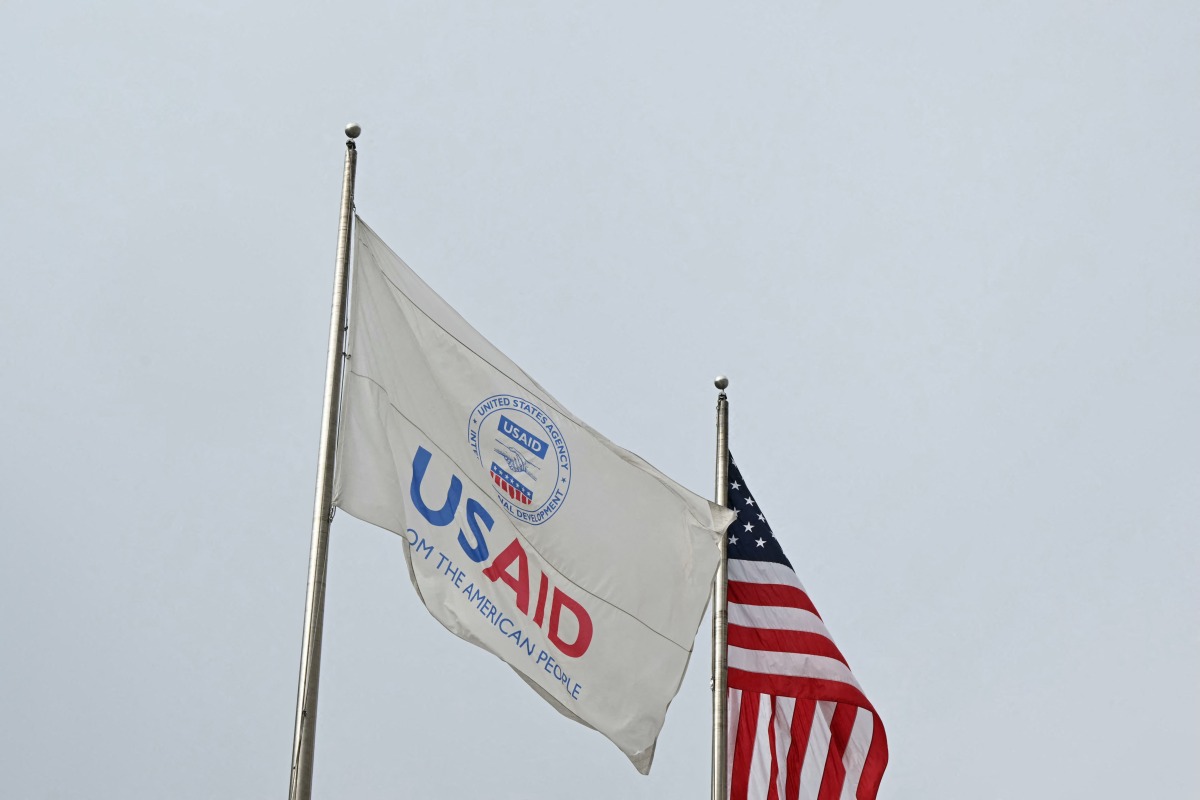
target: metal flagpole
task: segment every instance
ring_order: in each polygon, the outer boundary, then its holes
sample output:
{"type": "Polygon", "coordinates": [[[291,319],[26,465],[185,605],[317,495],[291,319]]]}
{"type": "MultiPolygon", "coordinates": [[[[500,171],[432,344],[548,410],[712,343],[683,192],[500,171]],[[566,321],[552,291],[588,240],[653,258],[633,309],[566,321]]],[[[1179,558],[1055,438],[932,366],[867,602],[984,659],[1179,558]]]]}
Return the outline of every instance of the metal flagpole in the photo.
{"type": "Polygon", "coordinates": [[[347,316],[346,292],[350,257],[350,238],[357,153],[354,141],[362,130],[357,124],[349,124],[345,130],[347,137],[336,261],[322,421],[301,659],[300,664],[289,795],[290,800],[309,800],[311,796],[327,562],[330,524],[333,510],[332,502],[334,467],[347,316]]]}
{"type": "MultiPolygon", "coordinates": [[[[727,720],[728,695],[727,690],[727,611],[728,537],[723,534],[719,542],[720,559],[713,587],[712,674],[713,703],[712,756],[712,800],[727,800],[727,745],[728,741],[727,720]]],[[[715,504],[727,507],[729,490],[728,403],[725,391],[730,381],[724,376],[718,376],[714,383],[719,392],[717,403],[717,437],[715,491],[715,504]]]]}

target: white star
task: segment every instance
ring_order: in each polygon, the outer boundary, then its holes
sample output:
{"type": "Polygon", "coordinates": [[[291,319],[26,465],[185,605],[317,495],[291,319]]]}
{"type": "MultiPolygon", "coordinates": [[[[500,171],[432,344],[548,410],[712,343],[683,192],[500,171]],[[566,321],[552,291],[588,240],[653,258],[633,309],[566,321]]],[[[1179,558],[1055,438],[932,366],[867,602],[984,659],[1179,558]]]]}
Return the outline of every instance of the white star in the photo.
{"type": "Polygon", "coordinates": [[[763,547],[765,546],[765,542],[766,541],[761,538],[760,538],[756,540],[756,543],[758,547],[763,547]]]}
{"type": "Polygon", "coordinates": [[[744,503],[751,506],[755,506],[755,502],[753,498],[751,497],[747,497],[744,503]]]}
{"type": "Polygon", "coordinates": [[[735,490],[737,490],[741,488],[739,482],[735,481],[734,480],[731,484],[731,488],[735,490]]]}
{"type": "Polygon", "coordinates": [[[733,545],[736,545],[738,541],[736,535],[730,535],[729,539],[729,543],[733,545]]]}
{"type": "Polygon", "coordinates": [[[765,518],[763,514],[761,514],[761,513],[757,515],[759,520],[765,522],[765,518]]]}
{"type": "Polygon", "coordinates": [[[754,527],[751,523],[747,523],[744,525],[744,529],[748,532],[752,531],[754,527]]]}

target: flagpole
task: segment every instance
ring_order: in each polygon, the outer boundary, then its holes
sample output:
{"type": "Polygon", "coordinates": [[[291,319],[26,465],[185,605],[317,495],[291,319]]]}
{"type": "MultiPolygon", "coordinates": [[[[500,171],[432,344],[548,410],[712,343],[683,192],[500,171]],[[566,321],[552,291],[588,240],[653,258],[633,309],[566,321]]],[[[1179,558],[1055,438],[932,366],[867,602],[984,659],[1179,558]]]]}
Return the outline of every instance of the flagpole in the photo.
{"type": "MultiPolygon", "coordinates": [[[[727,706],[728,702],[727,681],[727,611],[728,537],[723,531],[719,543],[720,558],[713,588],[712,665],[713,717],[712,740],[712,800],[727,800],[727,706]]],[[[713,383],[719,391],[717,403],[717,437],[715,483],[715,503],[723,507],[727,506],[729,489],[728,402],[725,391],[730,381],[724,376],[718,376],[713,383]]]]}
{"type": "Polygon", "coordinates": [[[357,124],[349,124],[345,130],[347,136],[335,272],[314,511],[296,711],[289,794],[289,800],[307,800],[311,798],[318,693],[330,523],[333,510],[332,502],[334,467],[344,354],[344,337],[347,321],[346,293],[350,254],[350,239],[357,154],[355,141],[362,129],[357,124]]]}

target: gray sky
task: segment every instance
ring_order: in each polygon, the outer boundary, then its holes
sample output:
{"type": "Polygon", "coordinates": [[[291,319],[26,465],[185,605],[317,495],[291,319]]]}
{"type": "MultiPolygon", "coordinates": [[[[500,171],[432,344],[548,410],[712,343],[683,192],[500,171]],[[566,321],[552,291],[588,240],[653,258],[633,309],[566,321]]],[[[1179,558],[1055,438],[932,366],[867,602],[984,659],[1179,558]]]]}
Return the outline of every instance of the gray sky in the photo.
{"type": "MultiPolygon", "coordinates": [[[[0,56],[6,124],[0,130],[0,235],[5,243],[0,474],[7,532],[0,568],[0,773],[6,798],[260,798],[286,793],[345,124],[360,121],[359,213],[471,322],[584,420],[698,492],[712,492],[714,374],[729,373],[734,453],[792,560],[887,726],[892,757],[880,798],[1159,798],[1200,796],[1198,573],[1200,556],[1200,8],[1194,3],[870,3],[649,4],[457,3],[261,4],[113,2],[0,5],[0,56]]],[[[709,705],[706,628],[646,779],[600,736],[559,716],[498,660],[448,635],[422,608],[407,580],[399,538],[340,515],[334,523],[315,787],[320,798],[706,798],[709,705]]]]}

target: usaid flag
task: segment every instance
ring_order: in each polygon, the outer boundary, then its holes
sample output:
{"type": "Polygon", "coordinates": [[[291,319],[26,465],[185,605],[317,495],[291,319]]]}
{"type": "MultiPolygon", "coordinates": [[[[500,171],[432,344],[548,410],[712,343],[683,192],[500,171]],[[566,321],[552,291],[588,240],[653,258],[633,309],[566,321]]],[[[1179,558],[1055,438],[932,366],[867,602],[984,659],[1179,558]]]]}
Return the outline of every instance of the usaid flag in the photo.
{"type": "Polygon", "coordinates": [[[681,487],[636,456],[612,444],[561,406],[550,394],[472,328],[358,219],[335,494],[336,505],[351,515],[404,536],[410,577],[425,606],[450,631],[500,657],[561,713],[598,730],[614,742],[642,773],[648,772],[665,713],[683,678],[718,561],[717,542],[734,515],[681,487]]]}

